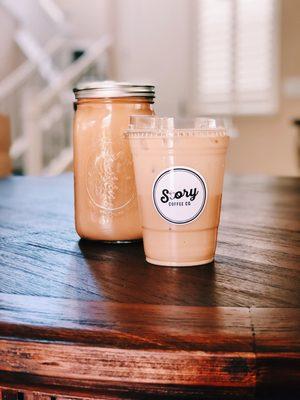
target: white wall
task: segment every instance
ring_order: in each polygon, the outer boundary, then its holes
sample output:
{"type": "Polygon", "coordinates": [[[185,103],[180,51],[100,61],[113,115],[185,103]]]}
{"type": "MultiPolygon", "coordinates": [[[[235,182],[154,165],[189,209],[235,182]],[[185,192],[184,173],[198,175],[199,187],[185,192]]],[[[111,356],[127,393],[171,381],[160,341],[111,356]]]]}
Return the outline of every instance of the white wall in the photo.
{"type": "Polygon", "coordinates": [[[115,59],[117,79],[130,81],[153,82],[157,87],[157,94],[156,109],[160,114],[169,115],[181,114],[189,97],[190,77],[190,64],[191,37],[189,19],[190,21],[190,7],[191,1],[183,0],[119,0],[115,3],[116,23],[115,27],[116,43],[116,55],[115,59]]]}

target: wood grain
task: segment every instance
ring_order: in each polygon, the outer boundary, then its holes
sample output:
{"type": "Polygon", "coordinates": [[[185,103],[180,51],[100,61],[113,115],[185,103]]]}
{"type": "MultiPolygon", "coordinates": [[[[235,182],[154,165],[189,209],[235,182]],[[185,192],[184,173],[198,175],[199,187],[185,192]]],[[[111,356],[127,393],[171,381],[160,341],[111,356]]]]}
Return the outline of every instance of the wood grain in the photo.
{"type": "MultiPolygon", "coordinates": [[[[84,400],[90,399],[109,400],[123,399],[127,400],[140,399],[187,399],[187,398],[208,400],[217,398],[226,399],[253,399],[255,395],[253,391],[249,392],[241,388],[214,388],[214,393],[207,387],[180,386],[168,385],[164,391],[161,390],[161,386],[149,385],[142,384],[142,386],[137,384],[133,386],[125,388],[117,385],[108,389],[104,389],[100,387],[91,391],[85,388],[83,389],[59,388],[46,388],[44,392],[36,387],[32,387],[23,384],[21,389],[17,391],[20,400],[33,397],[37,400],[65,400],[79,399],[84,400]],[[147,386],[147,392],[145,389],[147,386]]],[[[11,390],[7,384],[3,391],[11,390]]]]}
{"type": "Polygon", "coordinates": [[[79,241],[73,227],[72,182],[70,175],[57,178],[13,178],[0,182],[0,244],[1,264],[6,267],[0,269],[1,291],[8,293],[43,296],[136,303],[216,306],[299,307],[300,302],[299,287],[299,206],[299,190],[297,180],[279,179],[281,186],[272,178],[258,181],[250,178],[244,182],[237,178],[230,178],[224,196],[224,204],[216,258],[215,263],[199,268],[188,268],[181,270],[151,266],[144,262],[142,244],[136,244],[116,246],[79,241]]]}
{"type": "Polygon", "coordinates": [[[108,302],[80,301],[39,297],[38,302],[35,296],[26,296],[2,294],[0,298],[1,317],[0,328],[3,336],[21,337],[42,340],[54,340],[93,344],[109,347],[116,347],[142,349],[192,350],[213,351],[253,351],[253,344],[251,320],[248,308],[171,306],[163,305],[133,304],[125,304],[108,302]]]}
{"type": "Polygon", "coordinates": [[[145,262],[141,243],[115,245],[78,240],[73,225],[72,175],[66,175],[56,178],[10,178],[0,182],[0,384],[3,388],[2,397],[24,399],[50,400],[70,398],[232,398],[275,397],[284,394],[288,386],[296,395],[300,385],[300,261],[299,241],[300,237],[299,180],[290,178],[228,177],[225,186],[222,219],[215,262],[203,267],[192,267],[183,269],[154,267],[145,262]]]}

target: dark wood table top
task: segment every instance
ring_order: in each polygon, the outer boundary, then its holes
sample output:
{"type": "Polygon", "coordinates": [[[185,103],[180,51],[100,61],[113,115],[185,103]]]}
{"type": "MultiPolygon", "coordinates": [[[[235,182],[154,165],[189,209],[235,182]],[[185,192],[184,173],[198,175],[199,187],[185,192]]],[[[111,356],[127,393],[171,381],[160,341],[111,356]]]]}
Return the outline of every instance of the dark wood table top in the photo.
{"type": "Polygon", "coordinates": [[[52,393],[70,393],[101,398],[201,398],[249,397],[282,393],[296,393],[300,384],[300,234],[300,203],[299,182],[298,178],[227,177],[223,198],[223,208],[215,262],[202,267],[174,268],[153,266],[145,262],[141,243],[117,245],[79,240],[74,230],[72,176],[67,174],[54,178],[28,177],[13,177],[0,181],[0,386],[27,388],[36,387],[52,393]]]}

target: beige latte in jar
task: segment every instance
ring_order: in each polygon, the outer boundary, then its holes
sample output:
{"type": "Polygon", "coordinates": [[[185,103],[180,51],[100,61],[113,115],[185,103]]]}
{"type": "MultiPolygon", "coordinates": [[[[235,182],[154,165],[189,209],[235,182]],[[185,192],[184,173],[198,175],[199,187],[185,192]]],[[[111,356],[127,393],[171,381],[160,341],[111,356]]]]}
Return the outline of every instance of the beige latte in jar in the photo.
{"type": "Polygon", "coordinates": [[[136,240],[142,238],[142,232],[138,209],[132,158],[128,141],[124,139],[123,131],[128,125],[130,115],[153,115],[154,87],[113,82],[98,82],[80,85],[74,91],[76,97],[73,140],[74,144],[74,180],[75,202],[75,223],[77,232],[80,237],[93,240],[116,241],[127,241],[136,240]]]}

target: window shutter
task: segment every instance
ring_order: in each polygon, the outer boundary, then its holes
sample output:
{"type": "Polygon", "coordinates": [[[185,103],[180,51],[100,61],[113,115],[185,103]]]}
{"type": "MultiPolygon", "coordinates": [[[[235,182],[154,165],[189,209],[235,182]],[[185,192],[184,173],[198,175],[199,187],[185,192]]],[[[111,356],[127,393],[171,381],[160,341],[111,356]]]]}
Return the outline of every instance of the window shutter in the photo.
{"type": "Polygon", "coordinates": [[[277,108],[277,48],[278,44],[277,37],[277,0],[197,0],[197,21],[196,96],[196,112],[203,114],[223,114],[227,115],[246,114],[270,114],[275,112],[277,108]]]}

